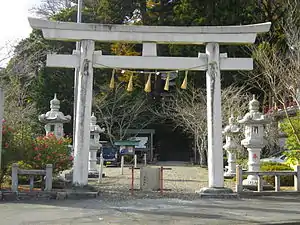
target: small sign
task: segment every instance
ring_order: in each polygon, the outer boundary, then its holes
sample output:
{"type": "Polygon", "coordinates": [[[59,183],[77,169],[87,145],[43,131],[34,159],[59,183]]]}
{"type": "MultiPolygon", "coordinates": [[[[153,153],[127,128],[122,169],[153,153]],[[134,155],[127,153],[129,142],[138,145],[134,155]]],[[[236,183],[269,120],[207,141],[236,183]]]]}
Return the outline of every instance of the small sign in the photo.
{"type": "Polygon", "coordinates": [[[139,142],[136,146],[135,144],[135,148],[142,149],[144,149],[148,147],[146,146],[148,142],[148,137],[132,137],[128,140],[136,141],[140,141],[139,142]]]}
{"type": "Polygon", "coordinates": [[[132,146],[120,146],[120,154],[123,155],[134,155],[135,153],[134,147],[132,146]]]}

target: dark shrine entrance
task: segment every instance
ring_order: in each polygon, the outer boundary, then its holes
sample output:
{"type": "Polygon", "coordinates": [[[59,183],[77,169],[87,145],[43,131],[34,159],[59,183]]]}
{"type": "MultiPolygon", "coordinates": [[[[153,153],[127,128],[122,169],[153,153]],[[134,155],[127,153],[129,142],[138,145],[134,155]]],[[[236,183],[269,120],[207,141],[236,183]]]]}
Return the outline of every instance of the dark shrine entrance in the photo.
{"type": "Polygon", "coordinates": [[[154,155],[157,154],[158,156],[158,161],[190,161],[190,158],[193,157],[192,144],[193,143],[192,138],[190,138],[186,135],[179,129],[174,130],[174,126],[171,124],[158,124],[153,126],[153,129],[155,129],[154,144],[154,155]]]}

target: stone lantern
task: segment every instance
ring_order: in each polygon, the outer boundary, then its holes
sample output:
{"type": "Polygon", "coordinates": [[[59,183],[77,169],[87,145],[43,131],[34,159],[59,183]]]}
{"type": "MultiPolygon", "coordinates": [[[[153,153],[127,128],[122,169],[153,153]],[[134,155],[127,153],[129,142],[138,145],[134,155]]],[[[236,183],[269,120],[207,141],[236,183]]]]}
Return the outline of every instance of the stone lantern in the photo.
{"type": "Polygon", "coordinates": [[[236,173],[236,153],[239,147],[239,144],[237,144],[236,139],[237,135],[240,133],[240,129],[235,122],[233,115],[229,118],[229,125],[227,125],[224,129],[223,134],[225,135],[226,139],[226,144],[222,147],[227,151],[228,163],[228,169],[224,174],[225,177],[234,177],[236,173]]]}
{"type": "Polygon", "coordinates": [[[95,124],[97,123],[97,119],[93,113],[91,117],[90,124],[90,140],[89,157],[89,161],[88,165],[89,175],[92,176],[97,174],[97,152],[101,147],[102,146],[100,142],[100,133],[102,133],[106,130],[103,128],[102,130],[99,125],[95,124]]]}
{"type": "Polygon", "coordinates": [[[55,98],[50,101],[50,111],[49,111],[45,114],[40,115],[38,118],[40,122],[45,123],[45,127],[46,135],[50,134],[48,133],[52,133],[58,138],[62,138],[64,135],[63,123],[68,123],[72,120],[70,115],[64,116],[64,114],[63,113],[59,111],[60,107],[60,102],[57,98],[56,94],[55,93],[54,97],[55,98]]]}
{"type": "MultiPolygon", "coordinates": [[[[255,172],[259,171],[260,167],[260,155],[262,148],[266,145],[264,137],[264,126],[269,123],[270,123],[269,119],[260,112],[259,111],[259,102],[255,98],[255,94],[249,104],[249,111],[242,119],[237,122],[244,125],[244,130],[245,138],[241,142],[242,145],[247,148],[248,152],[248,171],[255,172]]],[[[244,185],[257,185],[257,177],[254,175],[249,175],[246,180],[242,181],[244,185]]]]}

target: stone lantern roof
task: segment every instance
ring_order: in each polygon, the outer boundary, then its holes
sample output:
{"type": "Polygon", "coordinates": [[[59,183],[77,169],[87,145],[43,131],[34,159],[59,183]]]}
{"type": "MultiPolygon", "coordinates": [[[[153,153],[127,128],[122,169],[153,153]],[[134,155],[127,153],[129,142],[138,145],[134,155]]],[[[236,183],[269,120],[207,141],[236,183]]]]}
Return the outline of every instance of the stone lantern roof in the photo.
{"type": "Polygon", "coordinates": [[[265,124],[269,123],[269,118],[264,115],[262,114],[264,113],[259,112],[259,105],[260,105],[258,101],[256,100],[255,95],[253,95],[253,99],[249,102],[249,112],[245,114],[245,115],[242,119],[238,121],[238,123],[243,124],[265,124]]]}
{"type": "Polygon", "coordinates": [[[90,131],[96,133],[101,133],[105,132],[105,128],[100,128],[100,126],[96,124],[97,122],[97,118],[96,118],[94,113],[92,113],[90,124],[90,131]]]}
{"type": "Polygon", "coordinates": [[[56,94],[55,94],[53,99],[50,102],[50,111],[49,111],[45,114],[43,114],[38,117],[40,122],[45,123],[69,123],[71,119],[71,116],[69,115],[65,116],[62,112],[59,111],[60,107],[60,102],[57,98],[56,94]]]}
{"type": "Polygon", "coordinates": [[[239,132],[240,132],[240,128],[235,124],[235,119],[232,114],[231,117],[229,119],[229,123],[224,129],[222,133],[225,134],[235,134],[239,132]]]}

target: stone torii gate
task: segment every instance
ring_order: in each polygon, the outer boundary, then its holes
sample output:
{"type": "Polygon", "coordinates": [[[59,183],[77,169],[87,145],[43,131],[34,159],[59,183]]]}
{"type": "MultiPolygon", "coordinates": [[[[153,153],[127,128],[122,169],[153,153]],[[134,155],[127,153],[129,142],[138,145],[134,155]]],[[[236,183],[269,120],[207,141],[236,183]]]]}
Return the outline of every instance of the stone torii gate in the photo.
{"type": "Polygon", "coordinates": [[[81,186],[87,184],[88,179],[89,124],[91,115],[93,80],[93,68],[147,69],[160,70],[183,70],[206,71],[208,138],[208,164],[209,188],[216,189],[224,189],[223,166],[222,133],[221,98],[220,70],[253,70],[253,62],[252,58],[229,58],[226,53],[220,54],[219,44],[246,44],[255,42],[257,34],[269,31],[271,23],[266,23],[242,26],[225,26],[191,27],[147,26],[93,24],[62,22],[56,22],[32,18],[29,18],[30,26],[35,29],[41,29],[45,39],[68,41],[81,41],[81,51],[74,51],[72,55],[65,55],[53,54],[47,56],[47,66],[52,67],[78,68],[80,72],[78,84],[76,123],[74,153],[75,153],[73,179],[73,183],[81,186]],[[102,51],[95,51],[95,41],[104,42],[120,42],[143,43],[143,49],[142,56],[122,56],[102,55],[102,51]],[[206,53],[199,53],[198,57],[163,57],[157,56],[157,44],[185,44],[206,45],[206,53]]]}

